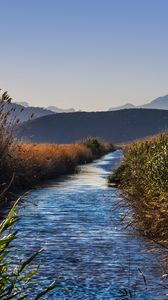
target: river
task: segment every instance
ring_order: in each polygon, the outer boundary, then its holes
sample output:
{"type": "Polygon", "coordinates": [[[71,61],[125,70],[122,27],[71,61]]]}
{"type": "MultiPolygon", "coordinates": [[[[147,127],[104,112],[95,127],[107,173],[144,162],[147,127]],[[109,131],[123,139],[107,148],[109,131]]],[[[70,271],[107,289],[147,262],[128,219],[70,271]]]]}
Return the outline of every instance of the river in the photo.
{"type": "Polygon", "coordinates": [[[60,300],[69,299],[95,300],[128,299],[125,295],[127,289],[132,291],[132,299],[163,299],[166,292],[160,285],[160,278],[164,271],[160,261],[165,254],[161,249],[146,238],[142,237],[135,231],[121,222],[126,213],[126,209],[119,205],[122,201],[120,191],[115,188],[109,188],[107,185],[107,177],[114,168],[119,162],[123,153],[119,150],[105,156],[101,159],[90,164],[79,167],[76,174],[65,176],[59,179],[50,181],[37,187],[25,196],[23,202],[18,208],[17,213],[20,218],[17,227],[19,232],[18,237],[14,242],[14,248],[20,258],[42,247],[44,248],[38,259],[38,263],[40,263],[39,278],[46,280],[51,280],[62,274],[61,283],[72,291],[72,296],[68,295],[62,288],[58,288],[45,299],[56,299],[60,300]],[[141,271],[145,276],[148,285],[146,287],[141,271]]]}

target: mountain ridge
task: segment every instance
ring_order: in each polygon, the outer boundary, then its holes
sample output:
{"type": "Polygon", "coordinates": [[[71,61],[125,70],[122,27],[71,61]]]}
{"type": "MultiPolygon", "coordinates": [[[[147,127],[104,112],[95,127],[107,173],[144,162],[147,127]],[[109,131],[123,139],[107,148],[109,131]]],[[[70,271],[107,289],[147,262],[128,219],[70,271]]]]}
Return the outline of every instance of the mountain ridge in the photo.
{"type": "Polygon", "coordinates": [[[159,109],[168,110],[168,95],[164,95],[166,96],[162,96],[155,99],[148,103],[141,105],[137,106],[133,104],[129,103],[127,103],[123,105],[117,107],[113,107],[109,108],[108,112],[109,111],[119,110],[123,109],[138,108],[155,109],[159,109]]]}
{"type": "Polygon", "coordinates": [[[75,142],[91,136],[98,136],[106,141],[111,141],[115,143],[127,143],[134,140],[143,138],[145,137],[163,132],[168,129],[168,111],[164,110],[150,109],[145,109],[142,108],[138,109],[128,109],[109,112],[81,112],[69,113],[55,114],[42,117],[24,123],[17,128],[16,136],[20,139],[31,142],[36,143],[73,143],[75,142]]]}
{"type": "Polygon", "coordinates": [[[19,123],[22,123],[31,120],[29,119],[33,119],[41,117],[52,114],[54,114],[55,113],[51,111],[40,107],[24,106],[14,102],[10,102],[12,103],[8,103],[3,106],[3,110],[6,112],[9,112],[8,117],[8,122],[10,122],[15,123],[18,119],[19,121],[19,123]]]}

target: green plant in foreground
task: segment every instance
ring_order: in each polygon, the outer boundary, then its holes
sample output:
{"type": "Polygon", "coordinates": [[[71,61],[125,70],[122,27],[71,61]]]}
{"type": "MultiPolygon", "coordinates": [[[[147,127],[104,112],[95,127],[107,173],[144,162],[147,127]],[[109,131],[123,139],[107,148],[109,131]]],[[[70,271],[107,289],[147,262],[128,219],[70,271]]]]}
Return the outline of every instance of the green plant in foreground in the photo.
{"type": "Polygon", "coordinates": [[[36,300],[40,299],[51,291],[57,287],[57,283],[61,277],[56,278],[51,284],[39,292],[36,293],[36,288],[37,290],[38,282],[34,279],[38,271],[38,267],[32,269],[30,266],[32,262],[41,251],[40,250],[32,255],[24,261],[20,263],[13,261],[9,264],[10,258],[9,260],[10,248],[10,244],[16,237],[17,232],[13,230],[13,226],[17,221],[15,214],[15,209],[17,204],[19,200],[18,200],[10,211],[7,217],[0,225],[0,300],[16,300],[27,299],[36,300]],[[33,294],[34,296],[30,296],[33,294]]]}

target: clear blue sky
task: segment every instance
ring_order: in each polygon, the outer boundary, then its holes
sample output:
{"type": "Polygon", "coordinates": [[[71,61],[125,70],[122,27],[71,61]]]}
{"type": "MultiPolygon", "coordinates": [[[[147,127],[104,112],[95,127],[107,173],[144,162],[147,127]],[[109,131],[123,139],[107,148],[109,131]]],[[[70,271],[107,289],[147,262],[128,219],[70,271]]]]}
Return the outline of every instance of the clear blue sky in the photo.
{"type": "Polygon", "coordinates": [[[163,0],[0,0],[0,40],[0,88],[7,89],[16,101],[28,101],[31,105],[42,106],[54,105],[65,108],[74,107],[78,109],[93,110],[104,110],[112,106],[120,105],[129,102],[136,104],[144,103],[157,97],[168,93],[168,0],[163,0]]]}

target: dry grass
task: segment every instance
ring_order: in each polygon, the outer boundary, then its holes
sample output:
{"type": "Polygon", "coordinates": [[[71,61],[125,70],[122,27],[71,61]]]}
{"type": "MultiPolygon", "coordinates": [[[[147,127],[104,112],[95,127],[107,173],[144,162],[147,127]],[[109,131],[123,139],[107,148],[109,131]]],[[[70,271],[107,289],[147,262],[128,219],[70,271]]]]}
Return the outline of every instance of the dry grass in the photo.
{"type": "Polygon", "coordinates": [[[134,143],[125,147],[124,150],[125,157],[122,163],[116,171],[109,178],[110,182],[114,182],[121,187],[130,201],[130,203],[133,207],[135,212],[135,218],[144,234],[164,245],[168,245],[168,133],[163,134],[134,143]]]}
{"type": "MultiPolygon", "coordinates": [[[[37,144],[33,145],[29,144],[18,144],[16,154],[17,159],[24,171],[26,170],[27,175],[33,176],[35,182],[39,180],[39,179],[43,179],[68,173],[74,171],[75,166],[79,164],[86,163],[93,159],[91,151],[82,144],[66,145],[37,144]]],[[[16,173],[19,171],[12,170],[16,173]]]]}
{"type": "MultiPolygon", "coordinates": [[[[90,162],[94,159],[97,158],[106,153],[112,148],[98,141],[98,144],[101,150],[98,151],[94,149],[91,149],[83,142],[70,145],[38,144],[23,144],[16,141],[12,141],[8,146],[2,160],[0,160],[0,182],[3,190],[11,182],[10,186],[10,190],[15,190],[27,188],[31,187],[35,184],[42,180],[56,177],[61,175],[70,173],[74,172],[76,166],[80,164],[84,164],[90,162]]],[[[0,143],[0,149],[3,148],[3,143],[0,143]]]]}
{"type": "MultiPolygon", "coordinates": [[[[89,138],[84,141],[76,143],[72,145],[37,144],[24,144],[14,139],[12,134],[15,127],[19,122],[19,114],[16,121],[12,122],[12,116],[13,110],[8,110],[7,106],[10,105],[11,99],[5,91],[0,97],[0,200],[4,198],[6,191],[16,191],[31,187],[41,180],[52,178],[61,175],[73,172],[77,165],[90,162],[108,152],[114,150],[114,146],[111,144],[105,144],[97,138],[89,138]]],[[[19,112],[22,113],[23,109],[19,112]]]]}

